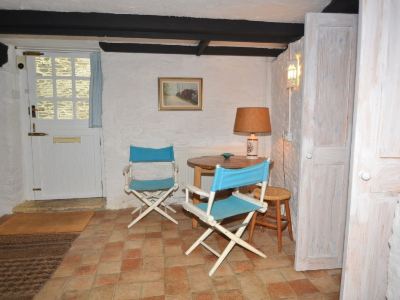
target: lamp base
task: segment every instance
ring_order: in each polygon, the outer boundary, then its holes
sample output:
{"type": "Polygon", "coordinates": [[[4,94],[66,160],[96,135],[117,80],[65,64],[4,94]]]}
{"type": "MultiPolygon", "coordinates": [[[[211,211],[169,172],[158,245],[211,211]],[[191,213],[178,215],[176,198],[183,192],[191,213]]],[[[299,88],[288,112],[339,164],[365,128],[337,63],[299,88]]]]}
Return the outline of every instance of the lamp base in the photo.
{"type": "Polygon", "coordinates": [[[258,157],[258,139],[256,135],[255,134],[251,134],[249,138],[247,140],[247,154],[246,158],[249,159],[257,159],[258,157]]]}

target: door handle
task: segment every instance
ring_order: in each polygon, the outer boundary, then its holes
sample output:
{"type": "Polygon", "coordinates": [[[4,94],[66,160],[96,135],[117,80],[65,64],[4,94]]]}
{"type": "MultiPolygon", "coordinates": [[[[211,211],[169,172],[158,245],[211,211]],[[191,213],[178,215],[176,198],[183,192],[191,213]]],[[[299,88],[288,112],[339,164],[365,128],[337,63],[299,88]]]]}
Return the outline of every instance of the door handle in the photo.
{"type": "Polygon", "coordinates": [[[28,136],[46,136],[49,134],[42,132],[30,132],[29,131],[28,136]]]}
{"type": "Polygon", "coordinates": [[[305,155],[307,159],[311,159],[312,158],[312,154],[310,153],[306,153],[306,155],[305,155]]]}
{"type": "Polygon", "coordinates": [[[369,181],[371,178],[371,177],[370,173],[363,171],[359,173],[360,178],[365,181],[369,181]]]}

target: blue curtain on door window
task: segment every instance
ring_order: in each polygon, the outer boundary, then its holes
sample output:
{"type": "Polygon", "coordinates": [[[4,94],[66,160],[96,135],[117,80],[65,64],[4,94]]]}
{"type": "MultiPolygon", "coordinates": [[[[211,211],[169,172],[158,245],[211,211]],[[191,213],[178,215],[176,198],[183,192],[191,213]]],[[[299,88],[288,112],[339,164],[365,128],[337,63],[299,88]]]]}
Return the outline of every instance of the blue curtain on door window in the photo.
{"type": "Polygon", "coordinates": [[[102,93],[103,81],[102,74],[100,52],[95,52],[90,54],[91,77],[90,84],[89,107],[89,128],[102,128],[102,93]]]}

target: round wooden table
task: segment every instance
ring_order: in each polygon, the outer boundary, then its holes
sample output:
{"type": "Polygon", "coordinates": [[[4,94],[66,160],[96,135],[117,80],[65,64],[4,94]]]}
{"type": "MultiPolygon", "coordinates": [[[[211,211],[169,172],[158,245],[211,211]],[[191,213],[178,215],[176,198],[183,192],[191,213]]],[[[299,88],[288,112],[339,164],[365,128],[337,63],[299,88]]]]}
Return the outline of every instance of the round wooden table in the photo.
{"type": "MultiPolygon", "coordinates": [[[[224,168],[233,169],[237,169],[246,167],[260,163],[266,159],[265,157],[260,157],[256,159],[249,159],[244,156],[232,156],[226,160],[222,155],[216,155],[212,156],[204,156],[192,158],[188,159],[187,163],[189,166],[194,168],[194,181],[193,185],[201,189],[201,176],[204,174],[213,174],[217,164],[224,168]]],[[[194,204],[200,203],[199,196],[194,194],[192,200],[194,204]]],[[[193,218],[192,221],[192,227],[195,228],[197,227],[197,220],[193,218]]]]}

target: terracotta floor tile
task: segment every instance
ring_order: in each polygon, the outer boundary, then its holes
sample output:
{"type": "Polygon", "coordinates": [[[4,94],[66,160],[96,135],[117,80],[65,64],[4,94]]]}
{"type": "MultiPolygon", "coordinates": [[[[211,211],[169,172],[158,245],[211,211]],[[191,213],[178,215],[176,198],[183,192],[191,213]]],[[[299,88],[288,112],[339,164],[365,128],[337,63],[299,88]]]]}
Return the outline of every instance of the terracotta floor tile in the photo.
{"type": "Polygon", "coordinates": [[[75,275],[91,275],[95,274],[97,268],[97,264],[93,264],[95,265],[85,265],[78,267],[75,271],[75,275]]]}
{"type": "Polygon", "coordinates": [[[305,279],[306,277],[303,272],[299,272],[294,270],[293,266],[289,266],[291,267],[284,268],[280,268],[279,270],[285,279],[288,281],[301,279],[305,279]]]}
{"type": "Polygon", "coordinates": [[[145,236],[146,239],[151,238],[160,238],[162,237],[161,232],[148,232],[150,233],[146,233],[145,236]]]}
{"type": "Polygon", "coordinates": [[[126,259],[122,261],[121,267],[121,271],[124,272],[132,271],[140,269],[142,265],[142,259],[138,258],[136,259],[126,259]]]}
{"type": "Polygon", "coordinates": [[[295,280],[287,282],[289,283],[289,284],[295,292],[299,296],[317,293],[320,291],[307,279],[298,279],[300,280],[295,280]]]}
{"type": "Polygon", "coordinates": [[[165,293],[168,295],[177,295],[187,293],[189,292],[189,284],[186,269],[182,267],[173,267],[171,268],[167,268],[165,272],[165,293]]]}
{"type": "Polygon", "coordinates": [[[278,298],[283,299],[292,297],[296,297],[296,293],[295,292],[287,282],[279,282],[275,283],[271,283],[267,285],[267,290],[271,298],[278,298]]]}
{"type": "Polygon", "coordinates": [[[141,249],[137,248],[135,249],[130,249],[124,252],[123,254],[123,258],[126,259],[133,259],[142,257],[141,249]]]}
{"type": "Polygon", "coordinates": [[[94,276],[90,275],[92,276],[75,276],[68,281],[64,286],[64,290],[66,291],[77,290],[87,290],[91,288],[94,281],[94,276]]]}
{"type": "Polygon", "coordinates": [[[310,279],[324,277],[329,276],[329,273],[325,270],[312,270],[308,271],[304,271],[304,273],[306,276],[306,277],[310,279]]]}
{"type": "Polygon", "coordinates": [[[125,283],[123,284],[121,283],[116,286],[114,295],[114,299],[117,300],[129,300],[140,299],[140,297],[142,286],[139,284],[129,283],[125,283]]]}
{"type": "Polygon", "coordinates": [[[255,272],[247,272],[237,275],[237,277],[238,281],[239,279],[242,295],[247,299],[266,299],[267,295],[264,286],[263,282],[253,273],[255,272]]]}
{"type": "Polygon", "coordinates": [[[208,272],[203,265],[188,267],[187,272],[189,280],[190,286],[190,290],[193,292],[209,291],[212,287],[212,283],[211,279],[208,275],[208,272]]]}
{"type": "Polygon", "coordinates": [[[313,284],[313,285],[317,287],[319,291],[326,293],[337,292],[339,292],[340,288],[340,281],[334,280],[329,274],[329,276],[311,279],[310,280],[313,284]]]}
{"type": "Polygon", "coordinates": [[[254,266],[252,262],[248,260],[244,260],[246,261],[232,261],[229,263],[231,266],[234,273],[240,273],[250,271],[254,269],[254,266]]]}
{"type": "Polygon", "coordinates": [[[142,298],[152,297],[159,296],[163,296],[165,292],[164,291],[164,281],[152,281],[154,282],[149,282],[143,283],[142,288],[142,298]]]}
{"type": "Polygon", "coordinates": [[[117,283],[119,279],[119,273],[115,273],[117,274],[111,274],[97,275],[95,278],[94,286],[97,287],[108,285],[113,285],[117,283]]]}
{"type": "Polygon", "coordinates": [[[105,250],[103,251],[101,256],[100,259],[101,262],[120,261],[122,258],[122,249],[111,249],[109,250],[105,250]]]}
{"type": "Polygon", "coordinates": [[[264,270],[256,270],[255,273],[260,280],[262,280],[263,283],[267,285],[271,283],[283,282],[287,281],[286,280],[282,274],[279,270],[280,269],[276,269],[268,270],[270,269],[266,269],[264,270]]]}
{"type": "Polygon", "coordinates": [[[225,276],[223,277],[216,277],[212,278],[212,282],[214,287],[217,291],[221,291],[235,289],[239,286],[239,282],[235,276],[225,276]]]}
{"type": "Polygon", "coordinates": [[[89,298],[90,290],[73,290],[69,291],[66,291],[62,293],[61,298],[63,300],[86,300],[89,298]]]}
{"type": "Polygon", "coordinates": [[[213,292],[205,291],[204,292],[200,292],[192,293],[192,300],[213,300],[217,299],[217,297],[213,292]]]}
{"type": "Polygon", "coordinates": [[[120,275],[119,281],[123,283],[140,283],[144,282],[157,281],[163,279],[164,277],[163,273],[160,271],[152,271],[140,270],[140,272],[136,271],[126,272],[122,272],[120,275]]]}
{"type": "Polygon", "coordinates": [[[89,300],[98,300],[111,299],[113,298],[114,290],[114,285],[110,285],[106,286],[98,287],[91,289],[89,296],[89,300]]]}
{"type": "Polygon", "coordinates": [[[119,273],[121,269],[121,261],[114,261],[110,262],[100,262],[97,267],[97,274],[106,274],[119,273]]]}
{"type": "Polygon", "coordinates": [[[241,290],[231,290],[229,291],[222,291],[218,292],[218,299],[221,300],[238,300],[245,299],[240,291],[241,290]]]}
{"type": "Polygon", "coordinates": [[[105,244],[104,250],[122,250],[124,247],[124,241],[119,241],[117,242],[110,242],[105,244]]]}

